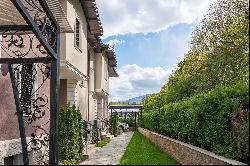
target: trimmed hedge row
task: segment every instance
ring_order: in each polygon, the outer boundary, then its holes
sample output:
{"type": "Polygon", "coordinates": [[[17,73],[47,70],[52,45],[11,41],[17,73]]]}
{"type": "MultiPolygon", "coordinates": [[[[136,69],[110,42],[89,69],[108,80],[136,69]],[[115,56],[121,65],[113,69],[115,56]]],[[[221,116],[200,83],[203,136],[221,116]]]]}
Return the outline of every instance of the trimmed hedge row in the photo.
{"type": "Polygon", "coordinates": [[[248,85],[244,84],[239,84],[233,87],[218,87],[207,93],[202,93],[195,96],[188,100],[163,106],[158,112],[145,113],[143,115],[143,127],[155,132],[189,143],[227,157],[249,163],[249,108],[249,104],[248,85]]]}
{"type": "Polygon", "coordinates": [[[81,160],[83,148],[84,148],[83,143],[83,122],[81,114],[79,109],[78,108],[77,110],[75,106],[70,106],[68,105],[66,109],[61,108],[59,114],[59,165],[77,164],[80,160],[81,160]]]}
{"type": "Polygon", "coordinates": [[[150,130],[155,132],[160,133],[159,126],[160,128],[160,121],[159,112],[155,111],[156,112],[144,113],[143,114],[142,123],[142,127],[143,127],[150,130]]]}

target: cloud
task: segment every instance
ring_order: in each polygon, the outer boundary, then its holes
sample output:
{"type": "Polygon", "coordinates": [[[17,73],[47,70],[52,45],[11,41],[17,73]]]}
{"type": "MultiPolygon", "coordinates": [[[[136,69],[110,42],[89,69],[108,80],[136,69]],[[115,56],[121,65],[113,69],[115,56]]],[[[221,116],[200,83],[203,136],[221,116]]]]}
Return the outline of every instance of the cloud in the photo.
{"type": "Polygon", "coordinates": [[[108,44],[112,47],[116,45],[120,45],[125,43],[125,40],[121,40],[113,39],[114,40],[110,40],[106,43],[108,44]]]}
{"type": "Polygon", "coordinates": [[[107,2],[107,0],[96,0],[104,30],[103,38],[115,35],[119,35],[131,33],[141,33],[158,32],[166,29],[171,26],[182,23],[191,23],[202,18],[209,8],[210,4],[211,4],[218,0],[114,0],[107,2]]]}
{"type": "Polygon", "coordinates": [[[118,78],[110,78],[110,101],[122,101],[135,97],[143,95],[148,94],[154,93],[159,91],[161,87],[165,84],[168,79],[170,75],[175,69],[177,65],[175,65],[171,67],[165,69],[161,67],[149,67],[143,68],[135,64],[130,64],[122,67],[118,70],[119,76],[118,78]]]}
{"type": "Polygon", "coordinates": [[[120,40],[126,40],[126,44],[118,45],[115,48],[116,53],[118,62],[118,66],[123,66],[127,64],[136,64],[142,67],[153,67],[157,66],[162,67],[171,66],[177,63],[183,59],[185,54],[190,50],[190,42],[192,34],[193,28],[191,28],[197,24],[194,23],[190,24],[180,24],[176,25],[158,33],[150,33],[146,35],[142,34],[142,33],[113,36],[107,38],[102,41],[105,43],[113,39],[120,40]]]}

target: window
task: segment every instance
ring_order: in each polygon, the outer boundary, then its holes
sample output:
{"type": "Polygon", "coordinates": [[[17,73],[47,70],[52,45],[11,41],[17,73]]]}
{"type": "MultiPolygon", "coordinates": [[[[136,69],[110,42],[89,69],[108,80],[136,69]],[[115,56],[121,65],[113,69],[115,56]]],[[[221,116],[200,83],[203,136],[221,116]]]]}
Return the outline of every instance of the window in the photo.
{"type": "Polygon", "coordinates": [[[76,18],[75,27],[75,46],[80,49],[80,43],[81,45],[80,39],[81,41],[80,36],[80,22],[78,18],[76,18]]]}

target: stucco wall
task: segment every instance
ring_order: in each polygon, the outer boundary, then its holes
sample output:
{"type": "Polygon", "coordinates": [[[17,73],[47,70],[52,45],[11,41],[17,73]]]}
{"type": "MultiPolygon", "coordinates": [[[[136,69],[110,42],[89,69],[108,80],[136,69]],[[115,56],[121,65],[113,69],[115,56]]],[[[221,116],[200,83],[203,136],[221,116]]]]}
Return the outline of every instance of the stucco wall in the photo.
{"type": "MultiPolygon", "coordinates": [[[[67,16],[68,21],[74,31],[75,27],[76,17],[80,22],[80,47],[75,46],[75,34],[71,33],[61,34],[61,61],[65,60],[72,64],[76,68],[84,75],[87,76],[88,51],[87,38],[87,24],[85,16],[83,10],[79,1],[73,0],[59,0],[67,16]]],[[[84,119],[87,120],[88,106],[88,84],[86,80],[82,82],[82,80],[78,80],[78,78],[73,79],[71,78],[63,78],[67,80],[67,102],[71,102],[71,104],[75,104],[80,110],[84,119]]]]}
{"type": "Polygon", "coordinates": [[[95,86],[96,80],[96,57],[95,53],[91,47],[89,50],[89,61],[90,59],[89,68],[89,79],[88,83],[89,91],[89,104],[88,117],[88,121],[89,121],[93,122],[97,113],[97,102],[95,93],[95,89],[96,85],[95,86]]]}
{"type": "MultiPolygon", "coordinates": [[[[1,72],[0,73],[0,118],[0,142],[1,140],[10,139],[14,139],[19,137],[19,133],[17,117],[15,114],[16,111],[14,97],[11,83],[10,79],[9,74],[3,76],[1,72]]],[[[2,64],[2,73],[4,69],[2,64]]]]}
{"type": "Polygon", "coordinates": [[[101,76],[103,76],[102,71],[103,66],[102,63],[102,54],[100,53],[96,53],[96,89],[102,89],[102,81],[103,77],[101,76]]]}
{"type": "Polygon", "coordinates": [[[107,94],[109,91],[109,83],[108,68],[108,61],[106,53],[104,53],[103,56],[103,89],[107,94]]]}
{"type": "Polygon", "coordinates": [[[77,106],[80,110],[82,114],[83,119],[86,120],[87,120],[88,106],[88,92],[87,81],[84,81],[83,87],[82,85],[81,87],[79,83],[78,82],[76,89],[77,87],[77,106]]]}
{"type": "Polygon", "coordinates": [[[138,128],[138,131],[144,135],[146,137],[153,143],[165,152],[170,155],[181,164],[184,165],[246,165],[246,164],[233,160],[228,159],[224,157],[216,155],[213,153],[197,147],[181,142],[165,136],[150,131],[146,129],[140,128],[138,128]]]}
{"type": "MultiPolygon", "coordinates": [[[[15,103],[12,86],[10,78],[10,74],[8,72],[7,65],[2,65],[0,73],[0,127],[0,141],[3,140],[8,140],[15,139],[19,138],[19,131],[18,122],[15,103]]],[[[45,101],[37,100],[37,105],[41,106],[46,103],[48,103],[46,105],[49,109],[50,105],[50,96],[49,92],[50,88],[50,79],[47,79],[47,81],[43,82],[43,74],[40,72],[38,72],[37,80],[37,87],[41,87],[40,88],[36,93],[37,93],[36,98],[42,97],[45,101]]],[[[41,111],[45,110],[45,114],[42,118],[32,122],[33,123],[29,125],[25,124],[26,134],[28,137],[33,131],[34,133],[34,128],[31,127],[33,126],[37,126],[46,123],[48,120],[50,115],[49,112],[50,110],[44,107],[40,107],[41,111]]],[[[47,125],[46,130],[48,129],[49,125],[47,125]]]]}
{"type": "Polygon", "coordinates": [[[107,68],[106,66],[108,65],[108,60],[105,53],[96,53],[91,49],[89,49],[90,59],[90,68],[89,89],[90,87],[89,96],[89,105],[90,103],[89,112],[89,121],[92,121],[97,118],[97,117],[101,119],[104,118],[108,118],[107,106],[108,104],[108,95],[107,97],[105,93],[109,93],[109,80],[107,68]]]}
{"type": "Polygon", "coordinates": [[[96,87],[97,91],[101,92],[102,91],[106,92],[107,94],[109,90],[109,83],[108,70],[107,72],[108,68],[107,66],[108,64],[108,60],[105,53],[99,53],[97,54],[96,55],[96,72],[97,76],[96,81],[97,81],[96,83],[96,87]]]}
{"type": "Polygon", "coordinates": [[[67,16],[68,21],[74,31],[76,17],[77,18],[79,18],[80,24],[80,36],[81,40],[80,45],[80,50],[79,48],[75,46],[75,38],[74,33],[71,33],[61,34],[61,60],[66,60],[70,63],[74,65],[77,69],[85,75],[87,75],[87,28],[87,24],[83,10],[79,1],[71,0],[60,0],[60,2],[67,16]]]}

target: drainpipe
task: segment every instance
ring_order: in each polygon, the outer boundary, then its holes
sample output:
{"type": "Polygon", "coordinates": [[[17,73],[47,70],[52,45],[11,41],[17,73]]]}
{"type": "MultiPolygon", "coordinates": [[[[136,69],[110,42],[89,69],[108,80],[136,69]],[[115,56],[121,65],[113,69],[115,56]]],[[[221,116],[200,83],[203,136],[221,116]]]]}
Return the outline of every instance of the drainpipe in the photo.
{"type": "Polygon", "coordinates": [[[88,56],[87,60],[88,58],[87,67],[87,75],[89,78],[87,84],[88,82],[87,88],[88,86],[88,94],[87,98],[88,102],[88,108],[87,111],[88,109],[87,114],[87,121],[89,121],[90,111],[90,100],[89,95],[91,94],[90,91],[90,50],[89,52],[90,48],[89,47],[88,52],[88,56]]]}

